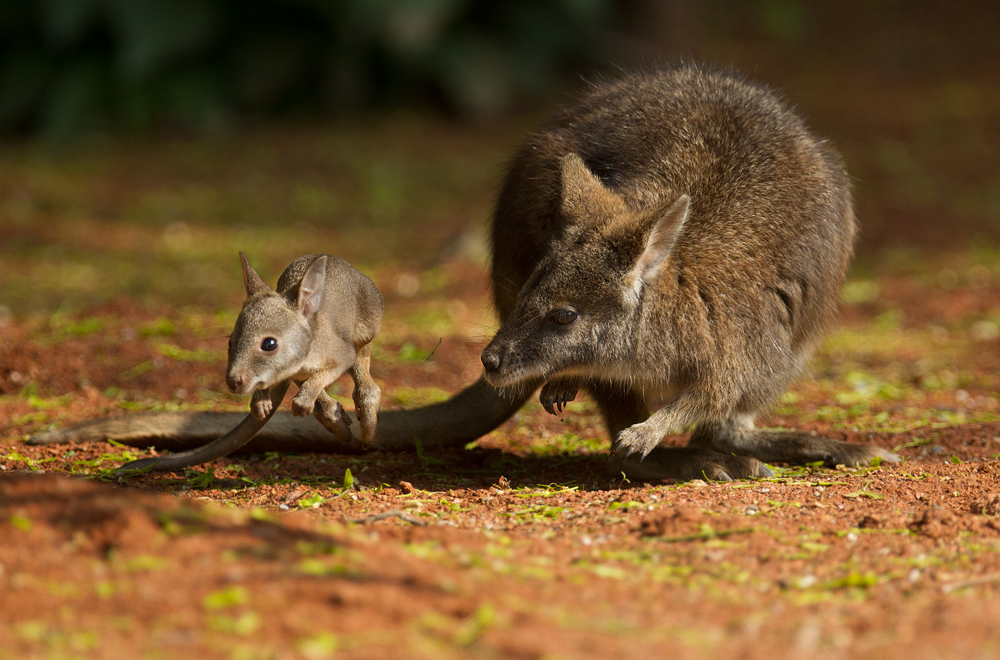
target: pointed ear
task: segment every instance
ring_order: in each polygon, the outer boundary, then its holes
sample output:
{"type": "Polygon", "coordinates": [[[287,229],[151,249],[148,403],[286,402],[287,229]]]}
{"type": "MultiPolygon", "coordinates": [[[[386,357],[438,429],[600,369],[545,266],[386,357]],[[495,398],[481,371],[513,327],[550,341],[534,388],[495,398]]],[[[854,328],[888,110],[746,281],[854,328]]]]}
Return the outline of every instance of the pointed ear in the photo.
{"type": "Polygon", "coordinates": [[[561,176],[562,182],[562,202],[561,209],[564,217],[570,221],[595,217],[606,217],[626,213],[625,203],[617,194],[602,184],[599,178],[590,171],[580,156],[575,153],[570,153],[563,157],[561,176]]]}
{"type": "Polygon", "coordinates": [[[662,264],[673,248],[681,232],[689,214],[690,198],[688,194],[683,194],[668,208],[664,211],[655,214],[659,216],[656,221],[647,239],[645,248],[635,264],[633,271],[634,280],[638,286],[640,281],[645,282],[651,282],[656,278],[662,264]]]}
{"type": "Polygon", "coordinates": [[[239,255],[242,266],[244,282],[248,297],[269,290],[269,288],[252,267],[244,253],[240,250],[239,255]]]}
{"type": "Polygon", "coordinates": [[[323,298],[326,275],[327,256],[320,256],[307,269],[299,285],[298,306],[300,315],[307,320],[311,319],[319,308],[323,298]]]}

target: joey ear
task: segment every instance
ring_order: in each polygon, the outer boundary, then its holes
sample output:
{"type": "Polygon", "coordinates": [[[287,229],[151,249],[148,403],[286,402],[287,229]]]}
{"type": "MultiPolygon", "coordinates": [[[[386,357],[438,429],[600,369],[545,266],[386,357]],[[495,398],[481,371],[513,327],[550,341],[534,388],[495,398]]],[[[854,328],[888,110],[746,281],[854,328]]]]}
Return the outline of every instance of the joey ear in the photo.
{"type": "Polygon", "coordinates": [[[658,217],[647,239],[645,248],[639,257],[633,269],[633,279],[637,286],[640,281],[649,282],[655,279],[663,262],[672,250],[688,217],[690,204],[690,196],[683,193],[671,206],[664,211],[656,213],[658,217]]]}
{"type": "Polygon", "coordinates": [[[248,297],[260,293],[270,289],[249,263],[248,259],[244,253],[240,250],[239,255],[242,266],[244,282],[248,297]]]}
{"type": "Polygon", "coordinates": [[[299,313],[307,320],[311,319],[319,308],[323,297],[326,276],[327,256],[320,256],[307,269],[299,285],[298,304],[299,313]]]}
{"type": "Polygon", "coordinates": [[[596,175],[592,173],[578,154],[570,153],[563,157],[561,174],[562,188],[562,198],[561,209],[564,217],[571,221],[593,217],[605,217],[625,213],[626,209],[624,202],[617,194],[605,186],[596,175]]]}

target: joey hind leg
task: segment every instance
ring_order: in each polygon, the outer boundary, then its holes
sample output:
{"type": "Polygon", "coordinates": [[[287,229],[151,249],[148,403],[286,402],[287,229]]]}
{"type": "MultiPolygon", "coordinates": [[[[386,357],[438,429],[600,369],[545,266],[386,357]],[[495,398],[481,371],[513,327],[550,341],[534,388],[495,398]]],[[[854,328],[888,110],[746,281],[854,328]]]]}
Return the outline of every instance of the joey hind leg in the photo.
{"type": "Polygon", "coordinates": [[[803,464],[821,461],[829,468],[838,465],[857,466],[869,465],[874,457],[889,463],[898,463],[902,459],[881,447],[847,443],[799,431],[785,430],[756,429],[751,415],[736,415],[721,424],[701,424],[692,435],[690,446],[715,449],[720,452],[754,457],[762,461],[803,464]]]}
{"type": "Polygon", "coordinates": [[[551,414],[555,414],[562,413],[567,403],[575,399],[577,395],[580,385],[580,381],[575,378],[556,378],[545,383],[541,389],[539,396],[539,400],[545,410],[551,414]]]}
{"type": "Polygon", "coordinates": [[[292,413],[297,416],[308,416],[313,414],[317,400],[342,372],[331,370],[326,370],[314,374],[304,381],[298,383],[299,389],[292,401],[292,413]]]}
{"type": "Polygon", "coordinates": [[[355,385],[353,395],[360,427],[362,442],[366,445],[370,445],[374,439],[377,423],[381,393],[380,389],[371,376],[370,371],[372,344],[367,344],[359,350],[357,359],[350,370],[355,385]]]}
{"type": "Polygon", "coordinates": [[[659,447],[659,442],[670,429],[663,428],[664,422],[669,426],[670,420],[663,420],[662,410],[650,418],[643,398],[637,392],[616,384],[597,383],[588,389],[602,411],[612,440],[608,466],[611,473],[637,479],[662,479],[666,478],[682,480],[701,479],[724,481],[742,478],[757,478],[773,476],[767,468],[754,458],[726,455],[709,449],[697,448],[659,447]],[[632,443],[642,444],[644,453],[637,451],[632,443]]]}
{"type": "Polygon", "coordinates": [[[325,390],[321,390],[316,400],[313,414],[316,419],[340,441],[345,442],[353,442],[353,435],[350,428],[351,420],[341,404],[332,398],[325,390]]]}

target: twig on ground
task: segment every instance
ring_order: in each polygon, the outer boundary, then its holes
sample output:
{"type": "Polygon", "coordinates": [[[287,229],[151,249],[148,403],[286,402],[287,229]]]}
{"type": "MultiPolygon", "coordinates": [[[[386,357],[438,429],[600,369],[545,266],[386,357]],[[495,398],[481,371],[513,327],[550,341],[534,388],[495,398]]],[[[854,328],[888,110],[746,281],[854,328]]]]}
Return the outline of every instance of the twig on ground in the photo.
{"type": "Polygon", "coordinates": [[[946,594],[959,589],[995,582],[1000,582],[1000,573],[994,573],[977,577],[951,583],[942,586],[941,591],[946,594]]]}
{"type": "Polygon", "coordinates": [[[346,522],[357,524],[366,524],[390,518],[398,518],[413,525],[422,526],[428,525],[428,522],[407,514],[400,510],[392,510],[368,516],[363,518],[355,519],[350,519],[346,522]]]}

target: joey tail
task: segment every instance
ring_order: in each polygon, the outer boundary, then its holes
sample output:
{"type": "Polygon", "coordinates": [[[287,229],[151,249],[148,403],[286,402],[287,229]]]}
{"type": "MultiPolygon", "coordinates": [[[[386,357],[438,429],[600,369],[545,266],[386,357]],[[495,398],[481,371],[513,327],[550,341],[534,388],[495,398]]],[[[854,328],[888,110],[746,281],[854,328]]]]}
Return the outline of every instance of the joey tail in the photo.
{"type": "MultiPolygon", "coordinates": [[[[260,426],[245,443],[230,450],[257,453],[273,451],[358,454],[371,450],[401,451],[414,450],[417,438],[424,448],[462,446],[495,429],[517,411],[531,395],[535,388],[529,385],[512,393],[498,391],[481,378],[447,401],[414,409],[381,411],[373,445],[366,448],[357,437],[354,443],[341,442],[313,417],[296,417],[286,411],[279,411],[265,424],[254,419],[255,424],[246,421],[246,413],[226,412],[150,412],[88,421],[33,436],[27,443],[34,445],[69,442],[78,443],[110,440],[134,447],[144,448],[152,446],[176,452],[207,450],[215,440],[221,441],[230,431],[240,437],[256,426],[260,426]]],[[[359,426],[352,413],[351,431],[359,434],[359,426]]],[[[224,446],[232,444],[231,437],[224,446]]]]}

